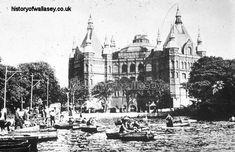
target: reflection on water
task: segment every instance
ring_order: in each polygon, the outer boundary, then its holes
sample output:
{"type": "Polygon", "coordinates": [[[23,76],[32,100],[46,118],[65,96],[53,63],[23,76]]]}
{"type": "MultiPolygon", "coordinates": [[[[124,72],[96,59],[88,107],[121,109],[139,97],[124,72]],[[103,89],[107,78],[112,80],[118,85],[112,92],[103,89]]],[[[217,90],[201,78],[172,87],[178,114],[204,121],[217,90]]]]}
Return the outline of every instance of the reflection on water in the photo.
{"type": "MultiPolygon", "coordinates": [[[[131,151],[133,152],[138,151],[177,151],[208,151],[212,152],[217,151],[235,151],[235,125],[224,121],[225,122],[200,122],[192,124],[188,127],[171,129],[164,129],[160,131],[159,127],[157,125],[153,125],[151,128],[155,135],[155,140],[147,142],[131,141],[123,142],[125,141],[110,139],[106,139],[106,136],[104,132],[102,133],[90,134],[82,132],[78,130],[58,130],[58,139],[54,141],[45,142],[38,144],[38,148],[39,152],[65,152],[88,151],[131,151]]],[[[100,122],[108,128],[116,127],[113,124],[113,120],[104,120],[100,122]]],[[[162,123],[160,120],[157,124],[162,123]]]]}

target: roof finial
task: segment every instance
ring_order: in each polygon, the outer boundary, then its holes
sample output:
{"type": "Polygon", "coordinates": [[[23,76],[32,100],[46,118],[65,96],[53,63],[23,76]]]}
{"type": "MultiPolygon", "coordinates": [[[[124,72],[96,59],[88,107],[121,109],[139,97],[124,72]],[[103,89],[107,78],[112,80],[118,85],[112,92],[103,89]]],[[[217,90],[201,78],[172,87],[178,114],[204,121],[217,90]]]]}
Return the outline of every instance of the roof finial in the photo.
{"type": "Polygon", "coordinates": [[[202,43],[201,37],[200,34],[200,28],[198,28],[198,32],[197,43],[198,45],[202,43]]]}
{"type": "Polygon", "coordinates": [[[158,27],[157,41],[157,44],[160,44],[161,42],[160,31],[158,27]]]}
{"type": "Polygon", "coordinates": [[[177,5],[176,17],[175,24],[182,24],[181,15],[179,8],[179,5],[177,5]]]}
{"type": "Polygon", "coordinates": [[[115,41],[113,36],[112,35],[110,42],[110,47],[116,47],[115,41]]]}
{"type": "Polygon", "coordinates": [[[104,47],[108,47],[109,45],[107,35],[105,37],[104,47]]]}
{"type": "Polygon", "coordinates": [[[88,20],[88,25],[87,29],[93,29],[93,23],[91,15],[91,13],[88,20]]]}

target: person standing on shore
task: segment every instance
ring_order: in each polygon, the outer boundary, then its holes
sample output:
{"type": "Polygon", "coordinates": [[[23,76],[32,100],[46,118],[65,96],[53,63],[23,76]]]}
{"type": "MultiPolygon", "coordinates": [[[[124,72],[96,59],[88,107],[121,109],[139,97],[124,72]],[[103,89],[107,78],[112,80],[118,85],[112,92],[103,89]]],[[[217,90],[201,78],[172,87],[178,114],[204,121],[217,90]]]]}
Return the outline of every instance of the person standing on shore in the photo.
{"type": "Polygon", "coordinates": [[[50,112],[50,116],[51,126],[54,126],[55,125],[55,121],[56,111],[55,112],[56,108],[52,109],[50,112]]]}
{"type": "Polygon", "coordinates": [[[169,113],[166,118],[167,121],[166,124],[167,127],[173,127],[173,118],[169,113]]]}
{"type": "Polygon", "coordinates": [[[6,121],[6,113],[4,108],[3,108],[0,113],[0,125],[1,131],[6,128],[7,128],[7,131],[10,131],[10,128],[9,128],[11,124],[10,122],[6,121]]]}
{"type": "Polygon", "coordinates": [[[17,108],[16,112],[15,113],[15,128],[16,130],[18,126],[21,128],[23,128],[23,121],[21,117],[20,116],[20,108],[17,108]]]}

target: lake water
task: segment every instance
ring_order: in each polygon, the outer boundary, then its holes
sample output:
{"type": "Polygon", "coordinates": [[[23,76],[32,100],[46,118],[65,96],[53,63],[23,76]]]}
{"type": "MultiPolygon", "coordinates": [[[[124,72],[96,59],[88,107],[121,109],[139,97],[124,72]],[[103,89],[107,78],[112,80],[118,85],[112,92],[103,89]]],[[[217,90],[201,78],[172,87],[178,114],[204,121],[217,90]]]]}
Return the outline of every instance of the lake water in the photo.
{"type": "MultiPolygon", "coordinates": [[[[121,151],[132,152],[145,151],[149,152],[162,151],[180,151],[178,152],[186,151],[190,151],[194,152],[201,151],[213,152],[217,151],[228,152],[235,152],[235,124],[230,122],[223,121],[215,122],[201,122],[193,123],[188,127],[184,127],[173,129],[164,129],[159,132],[159,126],[164,126],[163,120],[159,119],[157,120],[153,120],[149,122],[152,131],[155,135],[155,140],[147,142],[135,141],[125,141],[110,139],[106,139],[105,132],[92,134],[85,133],[78,130],[58,130],[58,139],[55,141],[50,141],[37,144],[39,152],[62,152],[93,151],[116,152],[121,151]]],[[[103,119],[98,122],[108,127],[106,129],[110,129],[115,127],[113,119],[103,119]]]]}

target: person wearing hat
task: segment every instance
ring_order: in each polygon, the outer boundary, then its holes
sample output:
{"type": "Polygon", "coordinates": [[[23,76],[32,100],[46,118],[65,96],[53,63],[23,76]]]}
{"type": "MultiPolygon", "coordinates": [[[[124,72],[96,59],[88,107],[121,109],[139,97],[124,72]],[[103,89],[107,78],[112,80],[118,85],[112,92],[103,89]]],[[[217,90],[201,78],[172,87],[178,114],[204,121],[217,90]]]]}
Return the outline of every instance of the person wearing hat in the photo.
{"type": "Polygon", "coordinates": [[[167,127],[173,127],[173,118],[169,113],[166,118],[167,121],[166,124],[167,127]]]}
{"type": "Polygon", "coordinates": [[[122,133],[129,132],[128,125],[129,118],[125,116],[125,117],[121,119],[122,121],[121,128],[120,126],[119,132],[122,133]]]}

